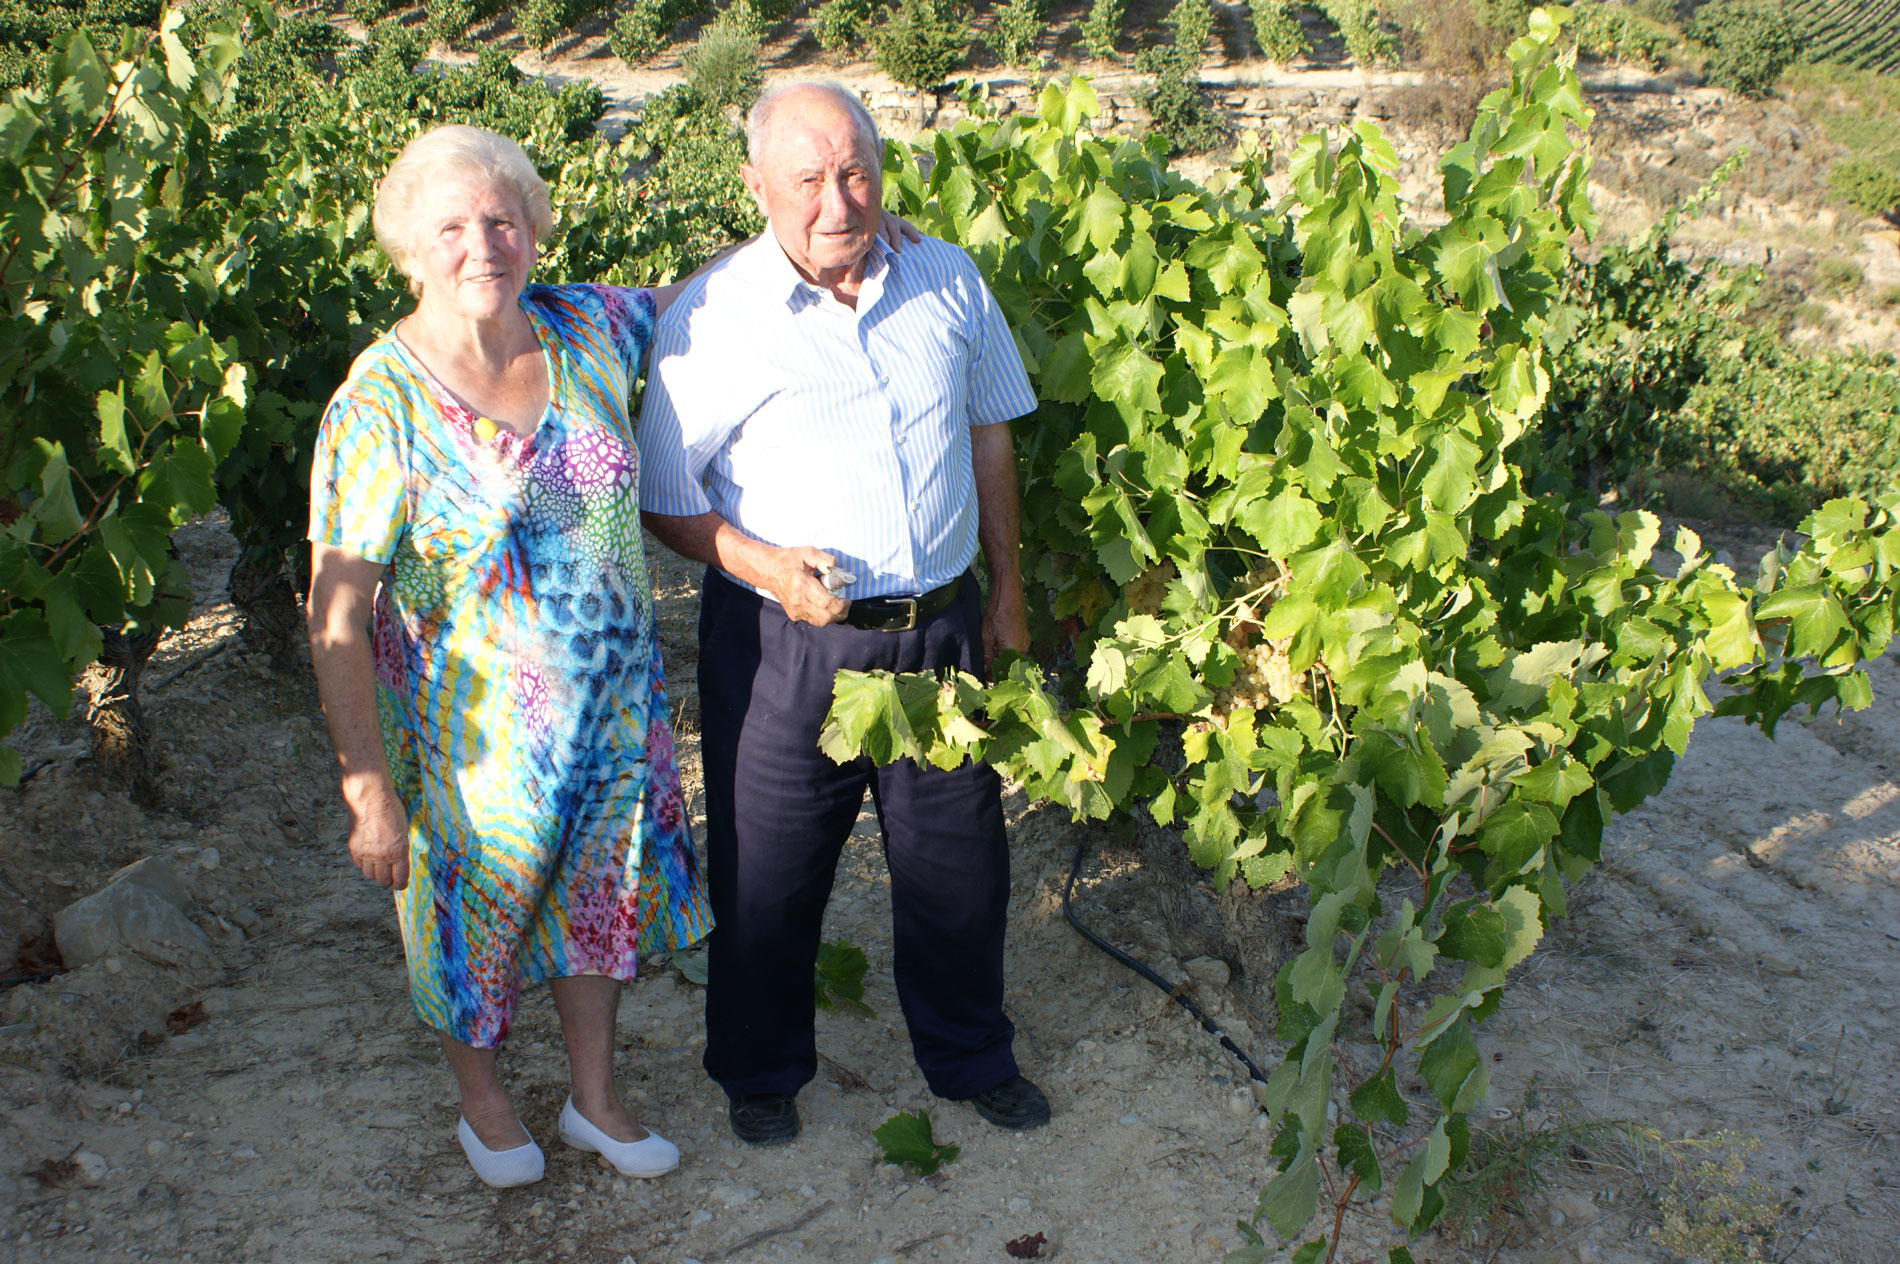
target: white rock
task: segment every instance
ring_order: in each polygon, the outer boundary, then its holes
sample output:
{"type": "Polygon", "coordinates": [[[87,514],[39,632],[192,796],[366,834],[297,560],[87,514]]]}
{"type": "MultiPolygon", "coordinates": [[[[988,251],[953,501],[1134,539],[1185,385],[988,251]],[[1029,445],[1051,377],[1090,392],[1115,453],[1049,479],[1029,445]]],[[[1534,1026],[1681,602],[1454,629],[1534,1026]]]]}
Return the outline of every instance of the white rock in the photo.
{"type": "Polygon", "coordinates": [[[185,916],[191,897],[173,870],[158,858],[146,858],[118,872],[104,888],[64,908],[55,917],[55,939],[67,966],[82,966],[119,953],[132,952],[168,965],[216,966],[210,940],[185,916]]]}
{"type": "Polygon", "coordinates": [[[148,1156],[155,1158],[159,1158],[171,1153],[173,1147],[167,1142],[161,1139],[155,1139],[147,1143],[145,1151],[148,1156]]]}
{"type": "Polygon", "coordinates": [[[760,1190],[751,1187],[715,1186],[715,1193],[728,1208],[755,1201],[759,1196],[760,1190]]]}
{"type": "Polygon", "coordinates": [[[687,1222],[689,1226],[697,1226],[706,1224],[713,1219],[712,1213],[704,1209],[699,1209],[692,1213],[687,1222]]]}
{"type": "Polygon", "coordinates": [[[1120,1117],[1118,1122],[1123,1125],[1134,1125],[1140,1122],[1138,1114],[1131,1112],[1120,1117]]]}
{"type": "Polygon", "coordinates": [[[1030,1200],[1019,1197],[1011,1197],[1006,1204],[1006,1210],[1013,1215],[1027,1215],[1033,1209],[1030,1200]]]}
{"type": "Polygon", "coordinates": [[[221,855],[217,847],[206,847],[197,854],[196,860],[198,865],[203,869],[209,871],[217,869],[221,862],[221,855]]]}
{"type": "Polygon", "coordinates": [[[1189,976],[1202,985],[1212,987],[1225,987],[1231,979],[1231,969],[1226,962],[1218,958],[1203,956],[1186,961],[1184,968],[1189,976]]]}
{"type": "Polygon", "coordinates": [[[89,1150],[81,1149],[72,1156],[78,1178],[83,1185],[92,1186],[103,1184],[109,1172],[109,1165],[103,1156],[89,1150]]]}

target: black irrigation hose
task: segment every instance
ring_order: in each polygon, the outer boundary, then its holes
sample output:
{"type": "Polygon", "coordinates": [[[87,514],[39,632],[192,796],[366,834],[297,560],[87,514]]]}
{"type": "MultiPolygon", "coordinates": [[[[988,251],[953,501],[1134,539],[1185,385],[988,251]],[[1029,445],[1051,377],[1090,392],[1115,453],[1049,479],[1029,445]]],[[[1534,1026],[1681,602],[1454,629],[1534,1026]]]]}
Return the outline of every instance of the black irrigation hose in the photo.
{"type": "Polygon", "coordinates": [[[1089,838],[1085,831],[1077,845],[1062,901],[1062,911],[1065,918],[1074,929],[1097,948],[1149,981],[1190,1012],[1206,1032],[1218,1038],[1219,1043],[1244,1065],[1253,1080],[1266,1084],[1268,1078],[1245,1052],[1193,1001],[1183,994],[1182,985],[1171,984],[1150,967],[1109,943],[1082,923],[1072,910],[1071,896],[1086,855],[1089,838]]]}
{"type": "Polygon", "coordinates": [[[43,982],[59,976],[67,971],[46,971],[12,976],[0,977],[0,988],[6,988],[31,983],[43,982]]]}

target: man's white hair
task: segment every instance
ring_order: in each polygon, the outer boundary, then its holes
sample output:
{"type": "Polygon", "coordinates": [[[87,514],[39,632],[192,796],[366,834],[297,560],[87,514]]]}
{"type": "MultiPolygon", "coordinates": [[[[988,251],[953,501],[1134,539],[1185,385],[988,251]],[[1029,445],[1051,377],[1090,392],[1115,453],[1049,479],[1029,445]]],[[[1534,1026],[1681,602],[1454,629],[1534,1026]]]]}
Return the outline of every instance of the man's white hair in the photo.
{"type": "Polygon", "coordinates": [[[881,160],[882,144],[875,121],[858,94],[837,83],[828,81],[802,81],[777,84],[763,92],[746,116],[747,161],[755,166],[760,165],[769,138],[773,116],[787,98],[816,92],[831,96],[855,121],[860,143],[871,157],[881,160]]]}

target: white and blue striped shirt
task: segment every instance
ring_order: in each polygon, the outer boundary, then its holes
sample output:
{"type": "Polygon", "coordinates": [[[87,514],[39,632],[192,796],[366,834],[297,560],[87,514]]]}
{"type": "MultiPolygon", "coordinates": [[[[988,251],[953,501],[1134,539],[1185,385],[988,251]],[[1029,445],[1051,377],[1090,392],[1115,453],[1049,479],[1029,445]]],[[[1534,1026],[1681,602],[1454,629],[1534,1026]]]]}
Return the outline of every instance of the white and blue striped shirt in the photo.
{"type": "Polygon", "coordinates": [[[659,322],[638,434],[641,509],[679,517],[715,512],[748,536],[779,547],[810,545],[832,553],[857,580],[839,595],[849,599],[921,593],[948,583],[969,568],[979,544],[969,427],[1009,421],[1033,411],[1037,402],[1003,315],[966,253],[932,237],[894,251],[879,238],[872,249],[855,311],[801,278],[769,230],[685,289],[659,322]]]}

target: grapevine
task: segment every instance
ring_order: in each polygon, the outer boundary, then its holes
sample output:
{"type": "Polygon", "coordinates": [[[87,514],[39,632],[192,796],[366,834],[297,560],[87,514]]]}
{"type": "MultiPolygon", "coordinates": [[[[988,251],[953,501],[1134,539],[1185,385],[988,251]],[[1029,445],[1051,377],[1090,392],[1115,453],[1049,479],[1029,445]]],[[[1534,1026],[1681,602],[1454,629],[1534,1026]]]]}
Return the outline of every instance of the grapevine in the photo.
{"type": "MultiPolygon", "coordinates": [[[[371,331],[387,327],[410,300],[372,243],[368,212],[375,179],[406,141],[435,117],[472,117],[518,136],[549,174],[560,226],[544,251],[540,275],[642,284],[690,265],[689,226],[676,215],[655,214],[622,178],[637,143],[576,142],[572,97],[517,88],[513,71],[481,67],[416,79],[389,39],[360,55],[358,74],[333,82],[300,59],[298,50],[328,49],[295,25],[282,34],[269,6],[173,9],[154,30],[128,30],[107,59],[84,30],[70,29],[52,46],[41,86],[15,92],[0,109],[8,160],[1,171],[0,263],[0,739],[24,718],[29,693],[64,715],[75,675],[101,655],[104,626],[149,653],[150,634],[183,619],[189,591],[168,544],[176,525],[223,504],[256,581],[232,584],[234,595],[260,594],[254,616],[275,615],[270,650],[282,659],[299,638],[289,579],[305,529],[309,462],[318,411],[371,331]]],[[[20,776],[18,754],[0,746],[0,784],[20,776]]]]}
{"type": "Polygon", "coordinates": [[[1678,531],[1673,575],[1653,567],[1662,533],[1646,513],[1606,514],[1554,491],[1537,441],[1572,234],[1593,234],[1582,92],[1555,17],[1541,10],[1509,52],[1512,81],[1486,98],[1469,138],[1443,159],[1445,222],[1427,233],[1409,226],[1398,197],[1396,157],[1373,124],[1297,143],[1284,199],[1266,191],[1266,155],[1244,143],[1233,169],[1201,187],[1162,166],[1153,147],[1092,136],[1087,82],[1045,88],[1038,116],[961,124],[888,156],[887,187],[901,212],[969,249],[1012,322],[1044,405],[1021,429],[1025,557],[1037,661],[1005,656],[992,678],[842,674],[821,743],[834,757],[911,758],[945,768],[979,757],[1081,818],[1142,814],[1175,828],[1218,885],[1300,882],[1311,903],[1305,947],[1276,980],[1285,1056],[1265,1088],[1276,1166],[1233,1261],[1269,1259],[1262,1228],[1303,1245],[1297,1259],[1329,1258],[1350,1205],[1383,1192],[1399,1232],[1428,1229],[1471,1142],[1467,1116],[1489,1083],[1476,1035],[1516,965],[1566,909],[1566,886],[1598,863],[1605,824],[1662,788],[1698,717],[1719,710],[1772,728],[1791,709],[1866,705],[1865,658],[1883,651],[1894,629],[1900,495],[1832,500],[1804,521],[1805,545],[1771,553],[1751,586],[1678,531]],[[1375,999],[1369,1016],[1345,1007],[1348,985],[1363,978],[1375,999]],[[1716,671],[1732,689],[1718,707],[1704,690],[1716,671]],[[1164,732],[1178,738],[1178,756],[1152,761],[1164,732]]]}

